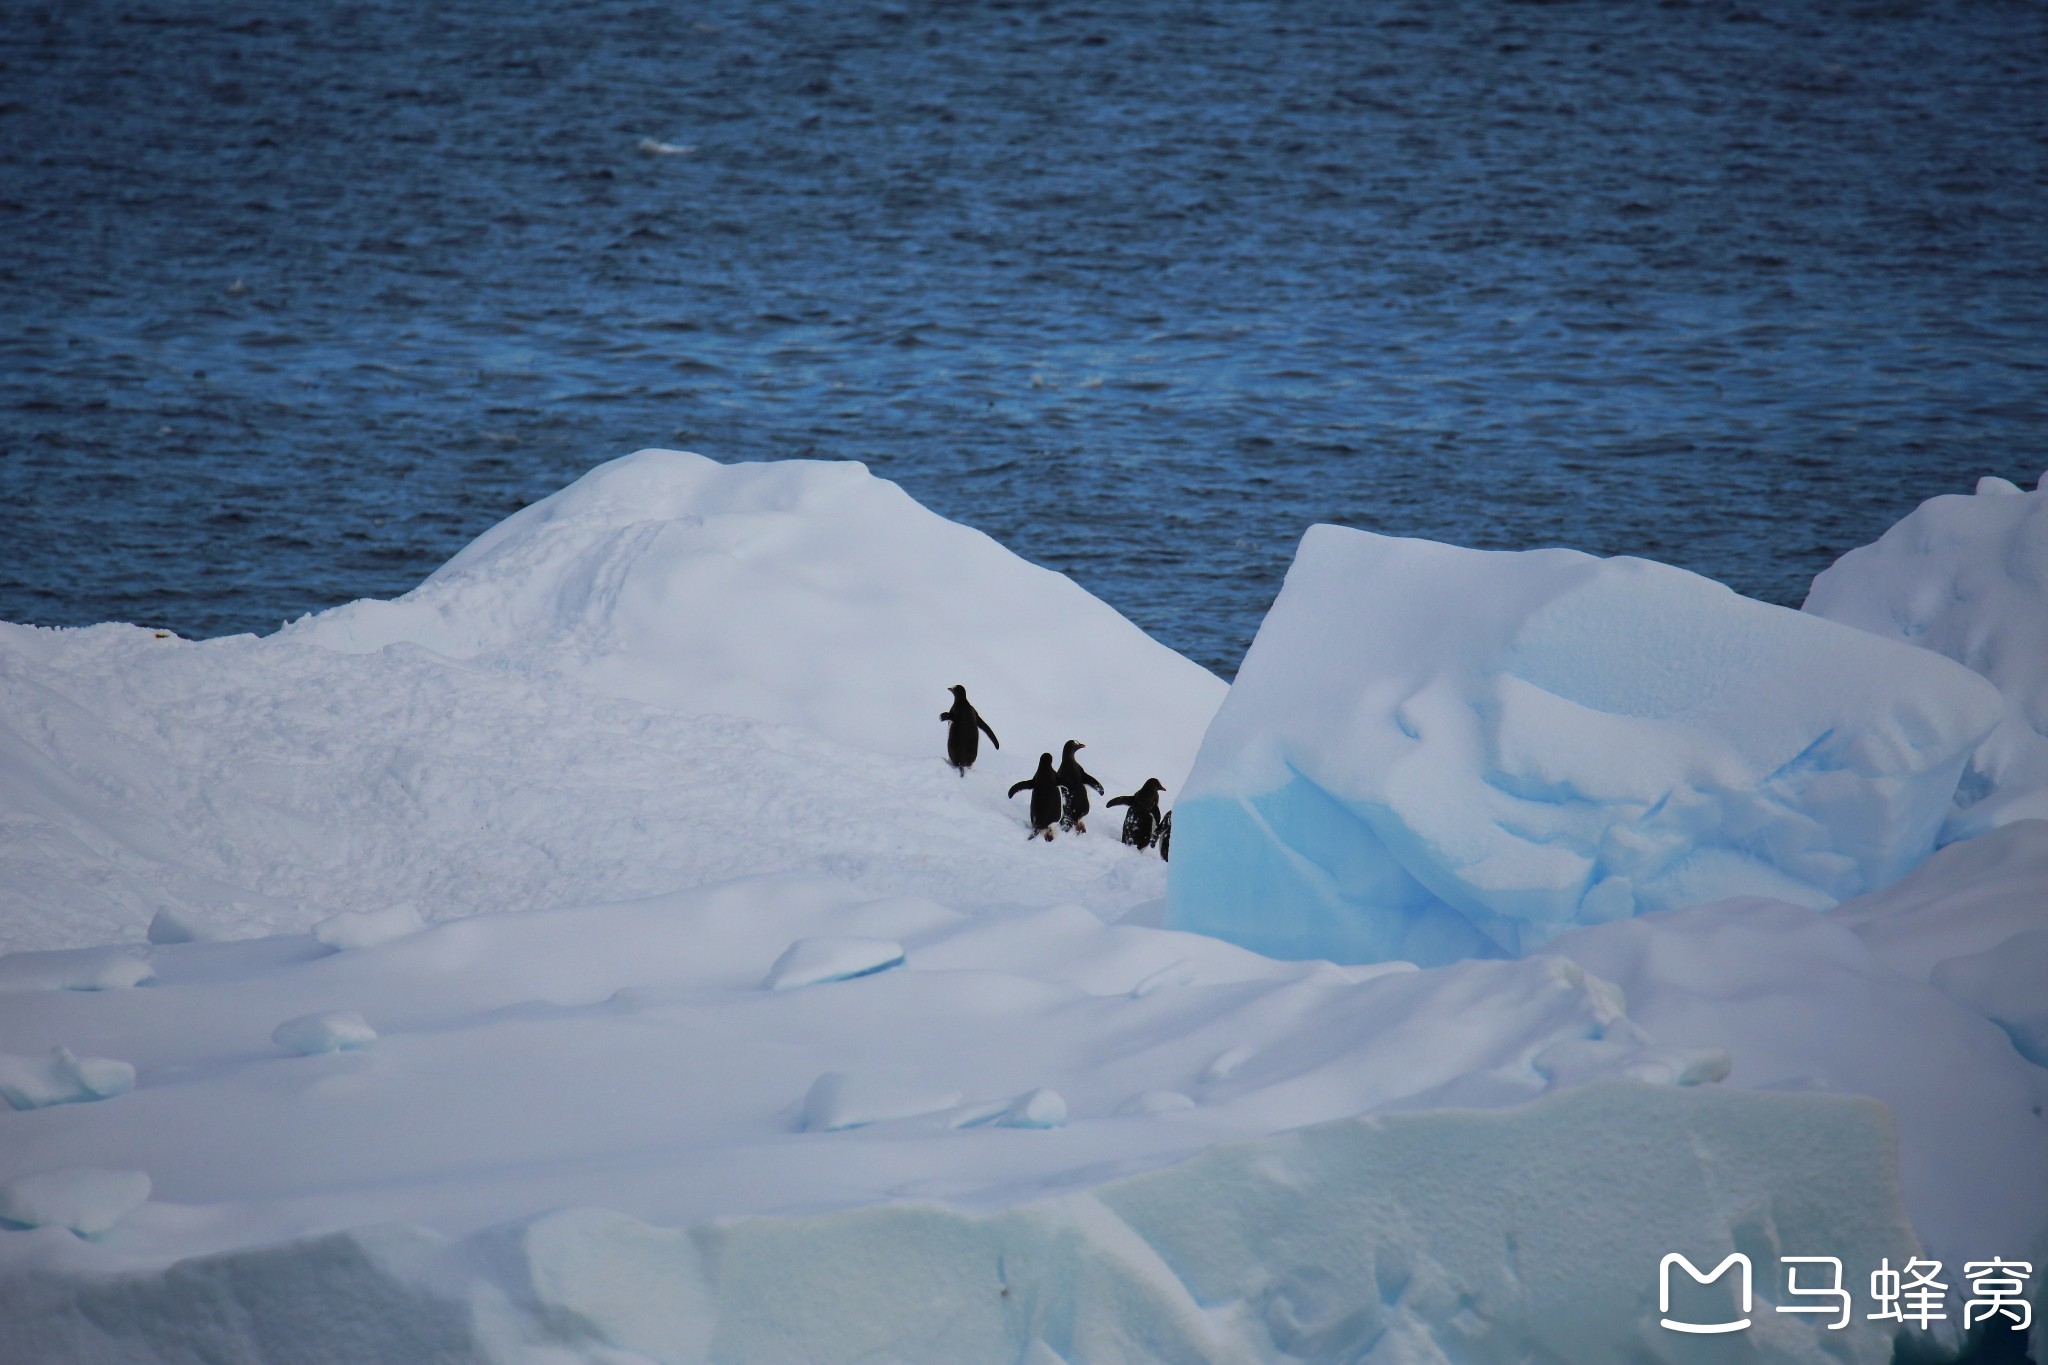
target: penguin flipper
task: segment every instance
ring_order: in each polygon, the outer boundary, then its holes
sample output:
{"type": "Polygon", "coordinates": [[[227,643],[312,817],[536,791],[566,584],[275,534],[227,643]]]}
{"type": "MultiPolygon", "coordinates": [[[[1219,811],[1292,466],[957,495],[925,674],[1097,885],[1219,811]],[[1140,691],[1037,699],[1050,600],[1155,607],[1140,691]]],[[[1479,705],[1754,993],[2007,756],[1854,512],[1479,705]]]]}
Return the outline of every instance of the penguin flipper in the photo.
{"type": "Polygon", "coordinates": [[[1020,792],[1031,788],[1033,784],[1031,779],[1027,779],[1014,784],[1008,791],[1008,796],[1013,798],[1020,792]]]}
{"type": "Polygon", "coordinates": [[[1131,804],[1131,799],[1128,795],[1110,799],[1105,803],[1107,807],[1113,807],[1121,805],[1127,806],[1131,804]]]}
{"type": "Polygon", "coordinates": [[[981,731],[987,734],[992,743],[999,750],[1000,742],[995,733],[986,723],[977,716],[977,723],[981,731]]]}

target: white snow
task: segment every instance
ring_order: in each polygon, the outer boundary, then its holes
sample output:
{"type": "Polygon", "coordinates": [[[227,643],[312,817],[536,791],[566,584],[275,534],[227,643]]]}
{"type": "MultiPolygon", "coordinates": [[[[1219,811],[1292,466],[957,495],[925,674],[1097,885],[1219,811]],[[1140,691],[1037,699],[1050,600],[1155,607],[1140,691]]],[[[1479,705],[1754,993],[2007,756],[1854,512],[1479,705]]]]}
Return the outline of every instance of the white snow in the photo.
{"type": "Polygon", "coordinates": [[[354,912],[346,911],[325,918],[313,926],[312,934],[316,941],[338,951],[376,947],[421,931],[426,924],[413,905],[401,903],[375,910],[354,912]]]}
{"type": "Polygon", "coordinates": [[[155,978],[151,963],[124,947],[107,947],[12,953],[0,957],[0,992],[69,990],[74,991],[122,990],[149,983],[155,978]]]}
{"type": "Polygon", "coordinates": [[[271,1035],[274,1042],[287,1050],[301,1055],[310,1056],[345,1050],[362,1050],[374,1044],[378,1035],[359,1012],[346,1010],[329,1010],[294,1017],[278,1025],[271,1035]]]}
{"type": "Polygon", "coordinates": [[[149,1199],[152,1183],[145,1173],[134,1171],[68,1167],[23,1174],[0,1183],[0,1225],[11,1224],[20,1228],[61,1228],[85,1237],[106,1233],[149,1199]]]}
{"type": "Polygon", "coordinates": [[[1965,664],[1995,684],[2007,702],[2003,720],[1976,753],[1961,785],[1945,839],[1973,836],[2015,819],[2048,817],[2048,474],[2034,492],[2024,492],[2004,479],[1981,479],[1975,496],[1943,495],[1928,500],[1871,544],[1851,551],[1815,579],[1803,610],[1944,655],[1965,664]]]}
{"type": "Polygon", "coordinates": [[[194,920],[190,915],[167,908],[159,908],[150,920],[144,936],[149,944],[172,944],[198,941],[212,937],[205,926],[194,920]]]}
{"type": "Polygon", "coordinates": [[[1164,868],[1105,839],[1060,840],[1053,850],[1024,848],[1021,813],[1002,794],[1044,751],[1081,738],[1103,783],[1130,791],[1152,775],[1177,786],[1226,688],[1069,581],[925,510],[857,464],[718,465],[699,456],[652,450],[607,464],[492,530],[406,598],[337,607],[272,636],[186,641],[123,625],[54,631],[0,623],[0,880],[9,889],[0,950],[138,940],[159,908],[216,938],[302,929],[332,914],[408,901],[431,919],[645,895],[798,869],[967,907],[1041,896],[1109,913],[1164,894],[1164,868]],[[942,712],[959,682],[1000,737],[963,781],[944,766],[942,712]]]}
{"type": "Polygon", "coordinates": [[[832,981],[849,980],[902,964],[906,958],[902,945],[891,940],[850,937],[803,938],[790,945],[774,962],[762,984],[766,990],[785,990],[832,981]]]}
{"type": "Polygon", "coordinates": [[[89,1102],[125,1093],[133,1088],[136,1072],[132,1065],[116,1059],[78,1057],[60,1045],[41,1057],[0,1053],[0,1097],[15,1109],[33,1109],[55,1104],[89,1102]]]}
{"type": "Polygon", "coordinates": [[[2004,709],[1995,689],[1957,664],[1816,618],[1743,598],[1700,576],[1638,559],[1598,559],[1573,551],[1483,552],[1320,525],[1309,530],[1177,804],[1169,922],[1283,956],[1438,963],[1466,956],[1528,953],[1565,928],[1746,894],[1822,907],[1893,882],[1929,854],[1965,762],[2004,709]]]}
{"type": "MultiPolygon", "coordinates": [[[[1717,1088],[1617,1081],[1655,1048],[1609,986],[1555,956],[1387,972],[1279,962],[1173,931],[1109,924],[1076,909],[969,913],[817,879],[772,878],[618,904],[453,920],[375,948],[325,954],[308,935],[160,948],[151,991],[0,997],[0,1035],[127,1042],[142,1084],[111,1102],[0,1116],[0,1174],[84,1163],[150,1171],[153,1201],[87,1248],[0,1236],[0,1299],[54,1344],[48,1359],[112,1359],[101,1305],[112,1288],[160,1334],[184,1297],[257,1274],[277,1306],[391,1297],[416,1333],[455,1332],[483,1359],[523,1360],[495,1331],[600,1358],[599,1346],[688,1361],[679,1341],[733,1341],[728,1359],[1012,1359],[1033,1339],[1073,1360],[1140,1359],[1155,1325],[1201,1360],[1279,1360],[1307,1341],[1514,1342],[1548,1331],[1588,1361],[1615,1358],[1655,1309],[1652,1241],[1703,1256],[1756,1236],[1865,1261],[1911,1253],[1882,1111],[1826,1096],[1740,1096],[1707,1108],[1668,1098],[1717,1088]],[[822,988],[762,991],[759,964],[796,939],[855,937],[900,943],[904,965],[822,988]],[[376,1051],[289,1058],[250,1044],[286,1007],[345,1005],[379,1021],[376,1051]],[[505,1267],[549,1209],[592,1207],[570,1248],[545,1253],[539,1290],[505,1267]],[[1529,1259],[1510,1277],[1504,1234],[1563,1261],[1532,1285],[1529,1259]],[[423,1230],[423,1244],[349,1231],[396,1223],[423,1230]],[[1132,986],[1178,963],[1188,979],[1134,996],[1132,986]],[[1565,1328],[1566,1305],[1591,1294],[1604,1314],[1565,1328]],[[1566,1075],[1556,1062],[1572,1045],[1603,1041],[1566,1075]],[[993,1303],[1003,1274],[1018,1286],[1019,1313],[993,1303]],[[1754,1206],[1767,1190],[1782,1208],[1759,1232],[1754,1206]],[[1488,1304],[1483,1324],[1459,1315],[1468,1299],[1488,1304]],[[556,1305],[594,1314],[572,1331],[556,1305]],[[952,1303],[965,1276],[986,1287],[952,1303]]],[[[253,1329],[229,1319],[190,1328],[209,1342],[253,1329]]],[[[1818,1339],[1789,1325],[1775,1330],[1795,1360],[1818,1339]]],[[[1848,1359],[1883,1360],[1871,1334],[1848,1359]]]]}
{"type": "MultiPolygon", "coordinates": [[[[1071,736],[1111,790],[1181,786],[1224,689],[1069,583],[927,513],[855,465],[738,466],[656,451],[613,463],[489,533],[412,595],[323,613],[276,636],[190,643],[113,625],[69,632],[0,626],[0,942],[36,950],[0,958],[0,1078],[39,1106],[0,1115],[0,1362],[177,1360],[784,1361],[1646,1362],[1702,1358],[1656,1322],[1660,1257],[1755,1259],[1758,1309],[1733,1359],[1883,1365],[1891,1335],[1861,1317],[1843,1332],[1779,1312],[1778,1255],[1838,1255],[1850,1285],[1919,1253],[2048,1261],[2041,1069],[2019,1052],[2048,876],[2048,824],[2022,820],[1946,848],[1876,892],[1928,850],[1961,764],[2001,710],[1989,684],[1927,652],[1739,600],[1655,565],[1425,549],[1410,575],[1420,628],[1365,638],[1325,628],[1292,680],[1255,682],[1307,739],[1281,757],[1304,773],[1408,742],[1463,761],[1494,743],[1498,767],[1444,762],[1436,831],[1476,792],[1479,826],[1525,806],[1554,823],[1479,828],[1492,897],[1572,902],[1567,916],[1493,914],[1527,951],[1574,918],[1629,914],[1509,960],[1453,960],[1454,931],[1404,942],[1433,965],[1283,960],[1162,925],[1168,869],[1100,833],[1029,845],[1003,789],[1071,736]],[[961,682],[1004,740],[963,781],[940,760],[946,685],[961,682]],[[1562,896],[1542,838],[1570,854],[1596,825],[1604,880],[1562,896]],[[1537,776],[1598,788],[1587,827],[1541,799],[1537,776]],[[1799,902],[1681,903],[1729,878],[1799,902]],[[1642,834],[1717,856],[1657,875],[1642,834]]],[[[1333,854],[1342,841],[1294,849],[1411,907],[1485,881],[1333,854]]],[[[1330,794],[1279,811],[1278,830],[1351,838],[1361,821],[1330,794]]],[[[1233,932],[1287,922],[1281,896],[1234,904],[1233,932]]],[[[1252,744],[1222,790],[1243,792],[1276,750],[1252,744]]],[[[1184,816],[1176,858],[1205,856],[1184,816]]],[[[1260,649],[1290,638],[1278,607],[1260,649]]]]}

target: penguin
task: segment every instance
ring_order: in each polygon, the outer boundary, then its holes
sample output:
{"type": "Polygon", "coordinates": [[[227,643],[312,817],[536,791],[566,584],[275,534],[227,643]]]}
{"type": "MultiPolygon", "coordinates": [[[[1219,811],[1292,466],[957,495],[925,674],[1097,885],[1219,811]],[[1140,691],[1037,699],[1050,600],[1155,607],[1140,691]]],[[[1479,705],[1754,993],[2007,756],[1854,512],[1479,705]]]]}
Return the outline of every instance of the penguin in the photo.
{"type": "Polygon", "coordinates": [[[1085,833],[1083,820],[1090,807],[1086,788],[1092,786],[1099,795],[1104,792],[1101,783],[1081,767],[1075,757],[1076,750],[1086,747],[1082,742],[1070,740],[1065,744],[1057,774],[1061,785],[1062,799],[1061,828],[1085,833]]]}
{"type": "Polygon", "coordinates": [[[1159,830],[1158,845],[1162,861],[1170,861],[1170,844],[1172,821],[1172,812],[1168,810],[1162,818],[1159,830]]]}
{"type": "Polygon", "coordinates": [[[1136,793],[1108,800],[1106,805],[1111,807],[1122,805],[1129,807],[1123,823],[1121,838],[1124,844],[1140,849],[1151,847],[1159,837],[1161,820],[1158,804],[1159,794],[1165,789],[1158,779],[1150,778],[1136,793]]]}
{"type": "Polygon", "coordinates": [[[1062,787],[1050,753],[1041,753],[1037,769],[1032,777],[1014,784],[1007,793],[1012,798],[1021,791],[1030,789],[1030,833],[1027,838],[1041,836],[1048,842],[1054,838],[1052,826],[1060,820],[1062,805],[1062,787]]]}
{"type": "Polygon", "coordinates": [[[962,777],[977,758],[980,732],[986,732],[991,742],[999,751],[1000,743],[995,734],[968,700],[963,685],[953,685],[949,689],[954,699],[952,707],[939,715],[941,720],[949,723],[947,738],[947,760],[962,777]]]}

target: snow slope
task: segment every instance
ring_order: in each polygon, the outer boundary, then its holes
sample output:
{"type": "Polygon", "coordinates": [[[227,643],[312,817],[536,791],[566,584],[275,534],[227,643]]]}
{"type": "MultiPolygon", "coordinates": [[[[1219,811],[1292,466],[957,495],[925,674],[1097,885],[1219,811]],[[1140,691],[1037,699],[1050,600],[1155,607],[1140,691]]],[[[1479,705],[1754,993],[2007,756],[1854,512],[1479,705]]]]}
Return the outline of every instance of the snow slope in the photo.
{"type": "Polygon", "coordinates": [[[1758,1089],[1867,1095],[1886,1102],[1897,1126],[1901,1180],[1916,1227],[1931,1253],[1953,1267],[1994,1255],[2038,1261],[2048,1242],[2048,1069],[2024,1055],[2000,1008],[2048,1004],[2048,974],[2012,946],[2048,935],[2048,822],[2024,820],[1984,840],[1951,845],[1901,884],[1824,913],[1780,902],[1748,900],[1687,908],[1574,931],[1550,947],[1621,988],[1632,1018],[1663,1043],[1685,1048],[1724,1048],[1732,1059],[1728,1084],[1758,1089]],[[1956,985],[1954,963],[2011,960],[2025,976],[2025,988],[1987,998],[1956,985]]]}
{"type": "MultiPolygon", "coordinates": [[[[335,952],[309,935],[154,947],[155,984],[119,990],[22,990],[0,995],[0,1037],[118,1057],[137,1069],[132,1092],[0,1116],[0,1177],[72,1178],[66,1205],[113,1224],[84,1241],[62,1224],[0,1234],[0,1362],[235,1358],[274,1334],[293,1359],[665,1360],[1516,1360],[1539,1348],[1578,1362],[1689,1359],[1656,1324],[1656,1261],[1675,1249],[1708,1266],[1732,1250],[1842,1256],[1855,1273],[1913,1253],[1883,1111],[1862,1100],[1713,1092],[1726,1057],[1660,1048],[1621,1013],[1618,993],[1562,959],[1351,969],[1267,960],[1213,939],[1103,921],[1074,906],[972,915],[817,878],[772,878],[618,904],[462,919],[377,945],[335,952]],[[765,978],[795,943],[896,943],[903,961],[856,977],[776,990],[765,978]],[[307,1013],[360,1015],[375,1041],[312,1055],[272,1032],[307,1013]],[[813,1122],[820,1077],[835,1077],[833,1122],[813,1122]],[[1040,1097],[1035,1122],[1014,1123],[1023,1096],[1040,1097]]],[[[1818,1326],[1765,1312],[1749,1359],[1885,1361],[1890,1339],[1867,1324],[1825,1346],[1818,1326]]]]}
{"type": "Polygon", "coordinates": [[[2003,478],[1981,479],[1975,496],[1945,495],[1928,500],[1872,544],[1851,551],[1815,578],[1804,611],[1928,649],[1963,663],[1993,682],[2006,699],[2005,719],[1978,749],[1958,790],[1944,839],[1968,837],[2015,819],[2048,817],[2048,474],[2034,492],[2024,492],[2003,478]]]}
{"type": "Polygon", "coordinates": [[[1705,578],[1644,560],[1596,558],[1573,551],[1483,552],[1321,525],[1311,528],[1211,730],[1177,808],[1171,922],[1282,956],[1429,962],[1530,952],[1565,928],[1745,894],[1822,907],[1895,881],[1930,852],[1965,762],[2003,712],[2000,696],[1982,678],[1951,662],[1804,614],[1745,599],[1705,578]]]}
{"type": "Polygon", "coordinates": [[[1161,867],[1097,839],[1024,849],[1021,812],[1002,792],[1067,737],[1086,741],[1092,770],[1116,791],[1156,776],[1177,785],[1225,686],[1152,640],[1064,577],[1025,563],[978,533],[938,518],[856,464],[720,465],[693,455],[651,450],[610,463],[497,527],[398,602],[359,602],[303,620],[277,635],[190,642],[116,624],[75,631],[0,626],[0,950],[135,939],[160,909],[206,933],[245,936],[408,901],[431,918],[643,895],[766,872],[810,870],[962,906],[1010,903],[1019,889],[1108,911],[1163,894],[1161,867]],[[963,781],[943,766],[943,711],[961,682],[1002,739],[963,781]]]}

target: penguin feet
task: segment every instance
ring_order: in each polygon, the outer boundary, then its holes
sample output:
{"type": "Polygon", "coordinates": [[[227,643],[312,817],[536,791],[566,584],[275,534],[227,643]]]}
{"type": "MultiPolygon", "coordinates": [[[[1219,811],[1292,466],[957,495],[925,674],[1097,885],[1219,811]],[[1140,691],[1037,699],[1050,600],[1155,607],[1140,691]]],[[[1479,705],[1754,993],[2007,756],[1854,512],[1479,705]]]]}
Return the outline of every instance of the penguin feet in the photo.
{"type": "Polygon", "coordinates": [[[1054,840],[1054,834],[1051,828],[1048,828],[1043,831],[1043,837],[1045,841],[1050,842],[1054,840]]]}
{"type": "Polygon", "coordinates": [[[1086,833],[1086,828],[1084,822],[1078,820],[1073,823],[1073,830],[1078,833],[1086,833]]]}

